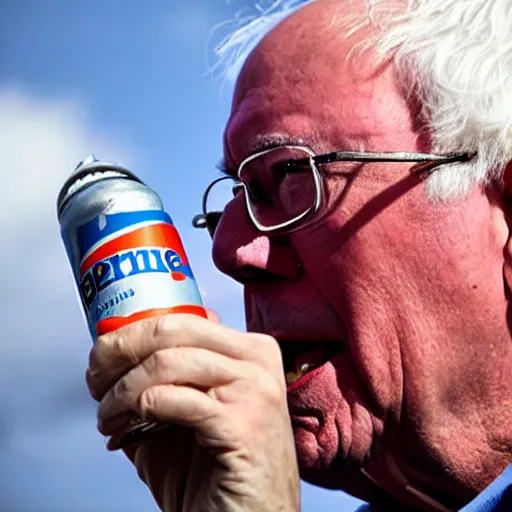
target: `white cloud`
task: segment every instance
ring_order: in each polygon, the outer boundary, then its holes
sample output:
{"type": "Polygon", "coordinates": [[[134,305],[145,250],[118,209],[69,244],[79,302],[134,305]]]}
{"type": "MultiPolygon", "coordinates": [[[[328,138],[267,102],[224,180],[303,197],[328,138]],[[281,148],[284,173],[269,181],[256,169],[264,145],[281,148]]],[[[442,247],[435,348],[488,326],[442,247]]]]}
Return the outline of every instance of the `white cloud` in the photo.
{"type": "Polygon", "coordinates": [[[48,230],[54,226],[49,223],[55,220],[55,199],[60,186],[79,161],[93,151],[103,158],[121,159],[126,166],[131,159],[125,150],[105,141],[104,137],[94,134],[87,128],[86,106],[72,99],[53,99],[37,97],[18,87],[0,87],[0,176],[2,180],[2,200],[0,204],[0,228],[2,235],[21,237],[25,233],[39,230],[43,223],[48,230]]]}

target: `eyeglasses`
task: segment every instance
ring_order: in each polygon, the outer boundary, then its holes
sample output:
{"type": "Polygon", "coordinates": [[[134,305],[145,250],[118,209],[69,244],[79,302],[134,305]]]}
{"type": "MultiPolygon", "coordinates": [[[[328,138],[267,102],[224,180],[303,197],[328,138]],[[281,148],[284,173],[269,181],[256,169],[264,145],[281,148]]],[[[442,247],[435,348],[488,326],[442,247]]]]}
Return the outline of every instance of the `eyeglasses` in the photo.
{"type": "Polygon", "coordinates": [[[470,160],[474,156],[467,153],[458,153],[442,155],[405,152],[366,152],[338,151],[316,155],[307,147],[290,145],[268,149],[251,155],[241,162],[236,176],[222,176],[210,183],[203,194],[202,203],[202,214],[196,215],[191,222],[195,228],[207,228],[212,237],[219,222],[226,204],[240,193],[244,195],[247,213],[254,226],[262,233],[294,231],[309,223],[319,211],[325,198],[324,174],[319,169],[320,165],[336,162],[400,162],[431,163],[429,167],[470,160]],[[232,181],[231,196],[223,196],[221,207],[211,207],[213,192],[232,181]]]}

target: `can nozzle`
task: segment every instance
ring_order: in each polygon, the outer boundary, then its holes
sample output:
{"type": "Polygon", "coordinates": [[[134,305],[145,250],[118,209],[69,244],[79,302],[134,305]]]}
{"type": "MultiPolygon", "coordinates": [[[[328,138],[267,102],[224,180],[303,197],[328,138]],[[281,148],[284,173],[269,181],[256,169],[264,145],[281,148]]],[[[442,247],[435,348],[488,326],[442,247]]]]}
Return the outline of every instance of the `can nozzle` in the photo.
{"type": "Polygon", "coordinates": [[[87,166],[95,162],[100,161],[92,154],[88,156],[83,160],[84,161],[79,162],[74,171],[74,172],[78,171],[81,167],[87,166]]]}
{"type": "Polygon", "coordinates": [[[131,172],[118,164],[100,161],[95,156],[91,154],[78,164],[72,174],[64,184],[59,193],[57,201],[57,208],[59,216],[64,207],[74,194],[100,180],[114,178],[123,178],[133,180],[142,183],[140,179],[131,172]]]}

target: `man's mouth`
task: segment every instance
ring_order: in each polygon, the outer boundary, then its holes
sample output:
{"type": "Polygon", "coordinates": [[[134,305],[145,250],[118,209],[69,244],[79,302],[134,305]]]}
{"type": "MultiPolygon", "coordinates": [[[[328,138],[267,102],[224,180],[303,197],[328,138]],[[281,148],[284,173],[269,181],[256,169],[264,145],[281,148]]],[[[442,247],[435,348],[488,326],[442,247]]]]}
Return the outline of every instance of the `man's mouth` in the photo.
{"type": "Polygon", "coordinates": [[[281,350],[287,386],[290,386],[298,381],[307,374],[320,367],[336,354],[340,353],[342,349],[342,345],[340,341],[335,341],[321,342],[319,341],[307,343],[299,342],[295,343],[290,341],[283,342],[279,342],[281,350]]]}

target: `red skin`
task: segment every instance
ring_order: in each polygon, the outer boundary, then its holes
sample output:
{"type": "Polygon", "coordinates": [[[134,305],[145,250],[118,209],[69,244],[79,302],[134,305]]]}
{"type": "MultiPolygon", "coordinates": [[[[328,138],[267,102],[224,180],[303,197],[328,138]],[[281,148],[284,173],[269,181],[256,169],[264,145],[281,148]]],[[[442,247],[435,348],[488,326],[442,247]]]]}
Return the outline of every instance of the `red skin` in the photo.
{"type": "MultiPolygon", "coordinates": [[[[358,470],[362,462],[388,494],[413,504],[418,504],[391,475],[383,456],[390,453],[413,486],[455,508],[469,501],[511,462],[512,430],[512,346],[506,313],[508,307],[503,272],[509,276],[509,229],[501,196],[495,191],[472,190],[468,196],[437,205],[428,201],[422,181],[410,172],[411,164],[363,164],[348,191],[346,178],[330,178],[328,188],[348,192],[334,212],[317,225],[278,239],[257,232],[246,216],[241,195],[229,203],[214,239],[213,257],[219,269],[244,284],[247,329],[293,340],[340,340],[344,351],[288,394],[302,477],[321,485],[343,489],[369,501],[377,490],[358,470]],[[271,273],[280,277],[280,282],[270,279],[271,273]]],[[[302,139],[316,153],[339,149],[371,151],[430,151],[429,141],[414,115],[415,109],[401,94],[390,66],[377,67],[371,54],[357,55],[347,62],[346,56],[360,36],[342,39],[346,2],[319,0],[297,12],[271,32],[253,52],[239,77],[225,134],[225,158],[233,169],[251,152],[257,137],[275,135],[302,139]]]]}

